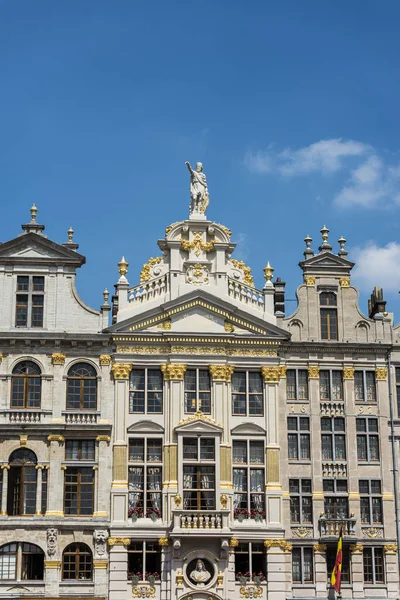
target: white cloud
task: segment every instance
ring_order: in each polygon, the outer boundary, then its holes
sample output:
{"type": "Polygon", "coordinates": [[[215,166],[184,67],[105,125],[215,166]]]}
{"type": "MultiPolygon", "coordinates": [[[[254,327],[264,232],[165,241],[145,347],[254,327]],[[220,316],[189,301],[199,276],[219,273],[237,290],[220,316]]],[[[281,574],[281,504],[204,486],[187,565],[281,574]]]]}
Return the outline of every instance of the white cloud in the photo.
{"type": "Polygon", "coordinates": [[[346,158],[363,155],[368,152],[369,147],[363,143],[351,140],[335,139],[328,139],[319,141],[308,146],[294,150],[295,149],[288,148],[276,154],[271,146],[264,152],[259,151],[255,153],[248,152],[245,157],[245,164],[251,171],[260,173],[277,172],[284,176],[292,176],[308,174],[313,172],[332,173],[337,171],[343,168],[346,158]]]}
{"type": "Polygon", "coordinates": [[[360,289],[366,292],[371,293],[374,286],[378,285],[383,288],[385,292],[395,292],[400,290],[400,244],[393,242],[388,243],[386,246],[380,247],[374,242],[370,241],[366,246],[353,249],[351,258],[355,260],[356,264],[353,271],[353,277],[354,281],[360,289]]]}

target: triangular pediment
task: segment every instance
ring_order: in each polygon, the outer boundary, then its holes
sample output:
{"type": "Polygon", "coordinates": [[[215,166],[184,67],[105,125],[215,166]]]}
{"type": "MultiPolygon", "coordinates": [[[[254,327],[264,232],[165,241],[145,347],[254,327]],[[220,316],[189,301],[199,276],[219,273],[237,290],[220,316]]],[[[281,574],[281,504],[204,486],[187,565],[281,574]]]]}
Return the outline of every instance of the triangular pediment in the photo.
{"type": "Polygon", "coordinates": [[[181,420],[177,427],[174,429],[178,433],[190,433],[194,434],[199,433],[209,433],[220,434],[222,431],[222,427],[215,421],[209,416],[205,414],[198,410],[197,412],[181,420]]]}
{"type": "Polygon", "coordinates": [[[50,263],[57,264],[69,264],[75,266],[80,266],[85,263],[85,257],[71,249],[56,243],[39,234],[33,233],[26,233],[5,243],[0,245],[0,263],[25,263],[46,264],[50,263]]]}
{"type": "Polygon", "coordinates": [[[146,313],[133,316],[110,327],[106,331],[116,334],[140,332],[178,334],[213,334],[220,335],[235,334],[239,336],[246,334],[250,334],[266,336],[272,340],[281,341],[289,338],[290,334],[271,323],[246,312],[227,302],[213,296],[203,290],[198,290],[155,308],[146,313]]]}
{"type": "Polygon", "coordinates": [[[327,252],[323,252],[298,264],[304,269],[309,269],[309,267],[339,267],[351,270],[355,263],[349,261],[339,256],[332,253],[327,252]]]}

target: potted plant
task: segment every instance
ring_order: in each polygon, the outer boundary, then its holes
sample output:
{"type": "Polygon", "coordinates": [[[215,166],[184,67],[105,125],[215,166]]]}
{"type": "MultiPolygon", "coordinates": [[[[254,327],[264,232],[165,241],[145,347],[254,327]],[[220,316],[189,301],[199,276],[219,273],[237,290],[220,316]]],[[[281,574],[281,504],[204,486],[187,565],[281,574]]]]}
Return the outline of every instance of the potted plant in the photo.
{"type": "Polygon", "coordinates": [[[151,520],[154,521],[155,521],[161,518],[161,512],[159,509],[149,508],[148,508],[146,512],[146,517],[153,519],[151,520]]]}
{"type": "Polygon", "coordinates": [[[250,573],[248,572],[243,573],[241,572],[237,572],[235,576],[235,580],[240,582],[240,583],[243,587],[250,579],[250,573]]]}
{"type": "Polygon", "coordinates": [[[261,522],[264,518],[265,520],[265,511],[261,509],[252,509],[250,514],[250,518],[255,520],[257,522],[261,522]]]}
{"type": "Polygon", "coordinates": [[[143,511],[142,507],[136,506],[134,507],[130,507],[128,510],[128,517],[132,518],[132,521],[135,522],[138,518],[142,518],[143,516],[143,511]]]}
{"type": "Polygon", "coordinates": [[[239,522],[243,522],[245,520],[243,519],[248,519],[250,515],[249,511],[246,509],[240,509],[238,508],[234,510],[234,518],[238,520],[239,522]]]}

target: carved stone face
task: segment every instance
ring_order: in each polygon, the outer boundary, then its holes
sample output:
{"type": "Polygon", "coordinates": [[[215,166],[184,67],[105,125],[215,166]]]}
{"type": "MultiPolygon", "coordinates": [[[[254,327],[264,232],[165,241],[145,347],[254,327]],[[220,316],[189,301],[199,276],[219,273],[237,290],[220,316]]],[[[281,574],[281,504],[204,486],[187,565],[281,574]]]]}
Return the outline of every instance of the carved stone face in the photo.
{"type": "Polygon", "coordinates": [[[196,165],[196,170],[197,172],[201,172],[203,168],[203,166],[201,162],[197,162],[196,165]]]}

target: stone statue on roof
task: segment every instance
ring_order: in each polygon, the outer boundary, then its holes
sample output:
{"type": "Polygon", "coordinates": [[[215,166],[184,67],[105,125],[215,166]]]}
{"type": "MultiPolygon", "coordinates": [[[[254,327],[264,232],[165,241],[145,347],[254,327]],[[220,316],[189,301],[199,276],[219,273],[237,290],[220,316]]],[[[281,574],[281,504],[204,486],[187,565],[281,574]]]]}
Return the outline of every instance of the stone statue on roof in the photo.
{"type": "Polygon", "coordinates": [[[203,166],[201,162],[197,162],[195,170],[191,167],[190,163],[186,161],[186,165],[190,173],[190,193],[192,200],[190,206],[190,215],[199,214],[204,215],[205,212],[209,203],[209,197],[206,177],[203,171],[203,166]]]}

